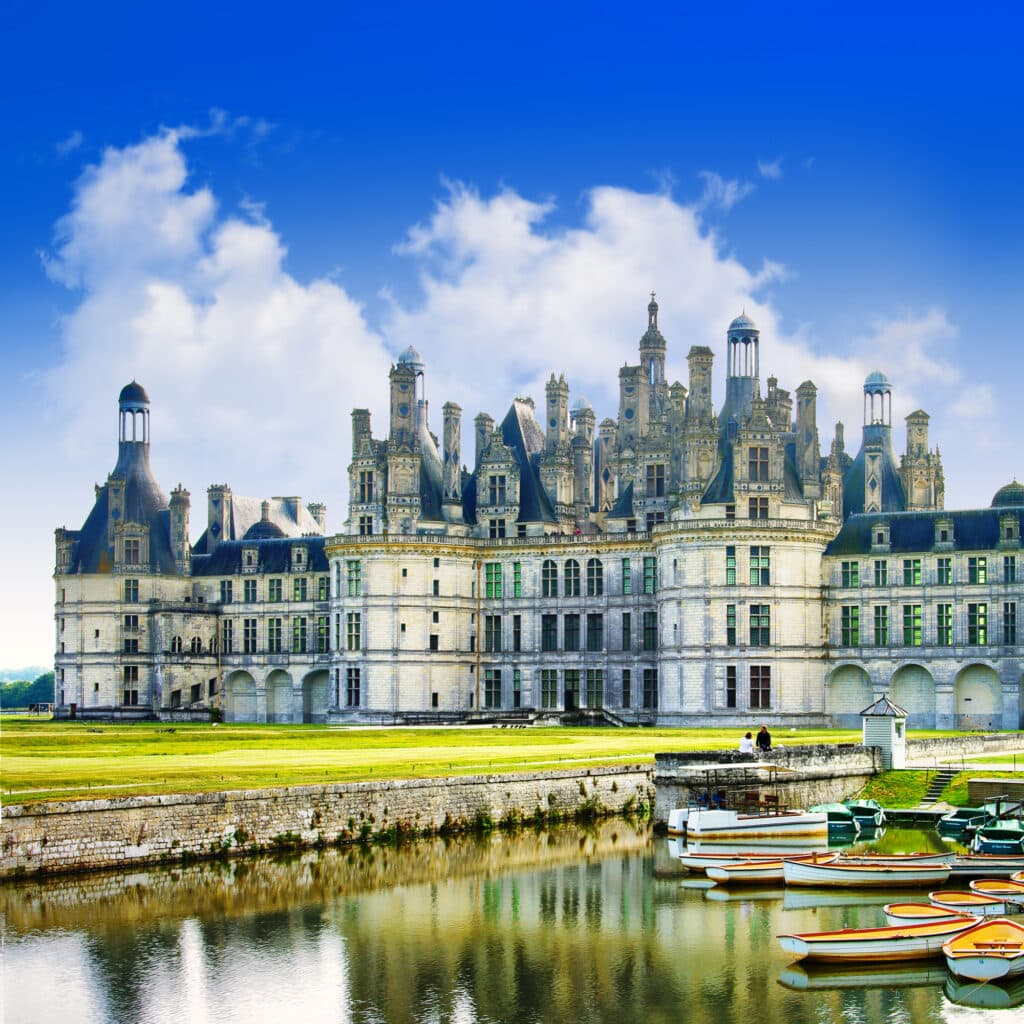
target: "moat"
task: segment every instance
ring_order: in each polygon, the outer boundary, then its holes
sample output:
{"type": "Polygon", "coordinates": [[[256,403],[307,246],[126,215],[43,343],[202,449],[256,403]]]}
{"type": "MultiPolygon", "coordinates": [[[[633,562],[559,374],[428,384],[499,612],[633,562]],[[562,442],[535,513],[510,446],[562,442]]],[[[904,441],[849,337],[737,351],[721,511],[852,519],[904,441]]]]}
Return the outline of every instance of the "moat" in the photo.
{"type": "MultiPolygon", "coordinates": [[[[651,836],[646,826],[610,819],[590,829],[572,828],[344,849],[6,884],[0,891],[5,925],[4,1020],[24,1024],[161,1024],[165,1022],[422,1022],[713,1021],[783,1020],[795,1024],[847,1019],[867,1022],[1008,1020],[1012,1013],[966,1009],[950,1000],[942,961],[852,979],[794,969],[775,938],[779,932],[879,924],[882,904],[910,893],[851,897],[787,892],[708,893],[704,879],[683,874],[663,838],[651,836]]],[[[934,833],[903,833],[896,842],[921,848],[940,844],[934,833]]]]}

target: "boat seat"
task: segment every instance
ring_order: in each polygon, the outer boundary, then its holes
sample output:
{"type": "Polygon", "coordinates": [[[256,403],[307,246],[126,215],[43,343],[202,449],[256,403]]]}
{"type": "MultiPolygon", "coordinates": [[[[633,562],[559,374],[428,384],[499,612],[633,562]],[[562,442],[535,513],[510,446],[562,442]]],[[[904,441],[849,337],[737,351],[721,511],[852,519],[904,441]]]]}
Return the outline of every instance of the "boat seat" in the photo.
{"type": "Polygon", "coordinates": [[[973,945],[978,948],[982,948],[999,950],[1008,949],[1021,949],[1023,944],[1019,941],[975,941],[973,945]]]}

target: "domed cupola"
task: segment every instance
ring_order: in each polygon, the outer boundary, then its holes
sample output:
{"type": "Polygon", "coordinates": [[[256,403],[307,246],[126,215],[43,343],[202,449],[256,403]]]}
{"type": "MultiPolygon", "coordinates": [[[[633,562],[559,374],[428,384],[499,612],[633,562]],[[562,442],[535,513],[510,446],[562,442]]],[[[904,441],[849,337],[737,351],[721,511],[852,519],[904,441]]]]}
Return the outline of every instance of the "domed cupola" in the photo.
{"type": "Polygon", "coordinates": [[[422,373],[425,369],[425,365],[419,352],[411,344],[399,355],[398,360],[399,366],[406,366],[411,368],[418,373],[422,373]]]}
{"type": "Polygon", "coordinates": [[[269,518],[269,502],[263,501],[261,505],[261,519],[248,528],[243,539],[247,541],[259,540],[280,539],[286,536],[283,530],[269,518]]]}
{"type": "Polygon", "coordinates": [[[144,386],[133,380],[123,387],[119,395],[119,442],[149,444],[149,414],[150,401],[144,386]]]}
{"type": "Polygon", "coordinates": [[[991,507],[1024,507],[1024,486],[1015,479],[997,490],[991,502],[991,507]]]}

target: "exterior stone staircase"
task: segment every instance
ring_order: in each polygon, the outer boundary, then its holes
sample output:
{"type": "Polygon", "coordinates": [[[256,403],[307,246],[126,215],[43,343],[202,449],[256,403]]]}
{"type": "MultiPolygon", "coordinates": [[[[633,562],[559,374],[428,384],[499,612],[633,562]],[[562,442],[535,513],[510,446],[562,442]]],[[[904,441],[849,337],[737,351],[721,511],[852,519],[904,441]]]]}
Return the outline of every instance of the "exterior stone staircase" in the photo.
{"type": "Polygon", "coordinates": [[[935,803],[944,789],[960,770],[956,768],[943,768],[938,770],[931,780],[920,806],[927,807],[935,803]]]}

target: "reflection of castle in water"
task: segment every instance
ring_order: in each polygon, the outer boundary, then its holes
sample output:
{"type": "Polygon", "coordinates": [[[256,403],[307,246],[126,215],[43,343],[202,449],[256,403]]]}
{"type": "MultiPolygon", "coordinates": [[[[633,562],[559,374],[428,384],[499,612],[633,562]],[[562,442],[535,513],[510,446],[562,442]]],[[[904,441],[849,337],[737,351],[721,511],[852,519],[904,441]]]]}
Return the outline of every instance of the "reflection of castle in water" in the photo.
{"type": "Polygon", "coordinates": [[[780,901],[715,904],[658,870],[668,866],[667,846],[617,820],[585,832],[574,829],[419,843],[400,848],[366,847],[296,856],[17,885],[3,890],[3,912],[20,958],[41,932],[40,958],[47,958],[46,936],[64,934],[63,969],[80,970],[95,1005],[92,1020],[416,1021],[687,1021],[736,1022],[765,1017],[795,1022],[856,1016],[858,1020],[932,1019],[942,999],[941,988],[797,993],[776,984],[785,961],[774,936],[781,930],[876,923],[877,906],[784,910],[780,901]]]}

